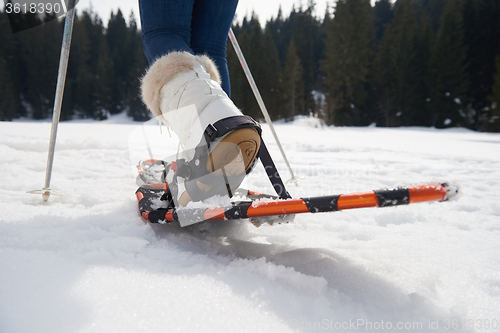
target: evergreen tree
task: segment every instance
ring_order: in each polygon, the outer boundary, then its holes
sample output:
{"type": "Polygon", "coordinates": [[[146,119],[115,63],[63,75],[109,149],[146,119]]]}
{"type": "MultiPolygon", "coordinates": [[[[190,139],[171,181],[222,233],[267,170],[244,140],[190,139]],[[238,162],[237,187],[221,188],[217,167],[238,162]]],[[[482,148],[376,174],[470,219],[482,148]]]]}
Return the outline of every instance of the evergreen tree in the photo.
{"type": "Polygon", "coordinates": [[[12,120],[17,116],[20,110],[19,97],[20,93],[19,88],[20,78],[15,75],[16,71],[19,66],[19,62],[17,54],[16,41],[9,25],[7,16],[2,13],[0,13],[0,88],[0,120],[12,120]]]}
{"type": "Polygon", "coordinates": [[[292,38],[296,46],[297,54],[300,59],[303,68],[302,75],[303,82],[301,96],[301,102],[297,111],[301,114],[307,114],[315,111],[315,102],[311,93],[314,89],[318,87],[319,61],[323,48],[323,44],[320,27],[320,22],[313,16],[314,10],[314,3],[310,0],[305,10],[300,9],[295,12],[295,17],[292,26],[292,38]]]}
{"type": "Polygon", "coordinates": [[[416,40],[416,45],[415,65],[418,71],[418,80],[415,92],[417,97],[415,101],[415,105],[408,124],[414,126],[430,126],[433,120],[429,103],[433,101],[430,99],[431,85],[432,80],[430,68],[430,61],[434,43],[434,35],[432,29],[432,23],[429,16],[424,16],[420,18],[420,26],[419,33],[416,40]]]}
{"type": "Polygon", "coordinates": [[[110,112],[116,104],[112,99],[112,88],[115,76],[114,74],[113,63],[108,51],[107,44],[103,48],[103,53],[99,55],[96,68],[95,89],[94,99],[95,107],[95,118],[102,119],[110,112]]]}
{"type": "Polygon", "coordinates": [[[283,75],[283,86],[286,110],[285,116],[291,120],[297,114],[301,107],[301,103],[303,99],[304,88],[303,87],[303,70],[301,62],[297,54],[297,50],[294,41],[291,39],[288,49],[283,75]]]}
{"type": "Polygon", "coordinates": [[[0,121],[11,120],[16,117],[17,101],[16,94],[10,73],[7,67],[7,61],[0,55],[0,121]]]}
{"type": "Polygon", "coordinates": [[[286,52],[291,39],[292,31],[292,27],[290,17],[285,19],[280,6],[277,17],[272,19],[266,23],[266,31],[269,31],[273,37],[274,42],[279,54],[280,63],[284,64],[286,56],[286,52]]]}
{"type": "Polygon", "coordinates": [[[466,71],[466,66],[467,48],[464,39],[463,17],[462,12],[462,0],[455,0],[448,3],[443,14],[432,53],[431,66],[432,83],[431,88],[431,105],[433,109],[433,125],[437,127],[446,127],[466,124],[463,102],[468,86],[466,71]]]}
{"type": "Polygon", "coordinates": [[[86,33],[90,46],[86,64],[90,72],[90,91],[87,98],[91,104],[86,116],[96,119],[106,119],[111,108],[110,97],[110,73],[112,70],[112,63],[109,57],[109,49],[105,37],[105,30],[101,19],[91,9],[83,12],[80,18],[81,23],[85,28],[86,33]],[[106,66],[103,65],[103,59],[106,59],[106,66]]]}
{"type": "Polygon", "coordinates": [[[102,20],[92,11],[84,12],[82,20],[87,28],[88,35],[92,46],[90,50],[90,62],[92,70],[93,84],[91,99],[93,104],[93,118],[98,119],[106,119],[111,110],[116,107],[116,103],[112,99],[112,89],[114,77],[114,69],[106,37],[105,29],[102,20]]]}
{"type": "Polygon", "coordinates": [[[113,69],[112,76],[113,74],[110,99],[111,103],[110,113],[115,114],[121,112],[125,106],[126,95],[129,90],[129,82],[128,78],[129,73],[128,68],[130,64],[130,55],[127,51],[128,28],[122,13],[119,9],[115,15],[112,11],[108,24],[106,36],[107,43],[109,48],[110,56],[113,61],[113,69]]]}
{"type": "Polygon", "coordinates": [[[491,95],[491,90],[493,83],[493,76],[495,69],[495,57],[500,51],[500,2],[495,0],[465,0],[464,19],[465,41],[468,47],[467,60],[468,67],[467,74],[470,84],[468,88],[466,101],[470,108],[469,113],[472,128],[477,130],[483,128],[483,123],[486,122],[490,115],[490,101],[487,96],[491,95]]]}
{"type": "MultiPolygon", "coordinates": [[[[261,27],[257,19],[254,17],[249,21],[244,20],[241,28],[236,30],[242,31],[237,38],[250,70],[259,90],[265,78],[265,74],[262,65],[261,65],[264,53],[263,48],[263,35],[261,27]],[[251,26],[251,32],[247,32],[251,26]]],[[[262,118],[260,109],[244,73],[234,52],[228,52],[231,57],[228,62],[230,72],[231,88],[232,90],[231,97],[235,104],[246,114],[257,119],[262,118]]]]}
{"type": "MultiPolygon", "coordinates": [[[[244,74],[237,56],[231,44],[231,47],[228,47],[226,52],[227,56],[227,64],[229,71],[229,78],[231,85],[231,98],[236,105],[246,113],[245,107],[245,94],[247,90],[248,83],[246,83],[245,74],[244,74]]],[[[236,25],[233,25],[233,31],[238,39],[238,43],[242,43],[248,40],[248,35],[246,31],[242,31],[240,26],[236,25]]]]}
{"type": "Polygon", "coordinates": [[[89,33],[85,21],[88,14],[84,13],[81,17],[79,15],[75,15],[71,48],[70,65],[68,71],[68,76],[67,85],[71,85],[73,106],[72,110],[76,110],[80,118],[93,118],[94,114],[92,92],[93,94],[93,83],[94,79],[93,75],[94,71],[91,65],[91,49],[89,33]]]}
{"type": "Polygon", "coordinates": [[[430,18],[432,26],[433,32],[437,33],[441,23],[442,16],[444,12],[446,6],[449,1],[458,1],[456,0],[416,0],[416,4],[421,14],[430,18]]]}
{"type": "Polygon", "coordinates": [[[258,87],[262,96],[263,100],[270,115],[273,119],[280,118],[285,112],[285,108],[283,94],[281,86],[282,82],[282,75],[281,66],[278,53],[271,32],[266,30],[263,36],[263,54],[261,58],[260,66],[262,67],[262,77],[258,87]]]}
{"type": "Polygon", "coordinates": [[[379,0],[375,3],[373,12],[374,14],[374,21],[376,38],[379,43],[381,41],[386,29],[388,25],[392,20],[394,16],[392,5],[390,0],[379,0]]]}
{"type": "Polygon", "coordinates": [[[413,0],[400,0],[396,3],[394,19],[387,28],[374,64],[374,75],[377,86],[377,92],[380,101],[379,105],[383,115],[383,122],[385,126],[404,125],[410,124],[413,117],[420,111],[417,107],[425,97],[418,94],[421,79],[422,68],[418,58],[418,43],[419,32],[413,0]]]}
{"type": "Polygon", "coordinates": [[[496,67],[494,78],[494,83],[492,87],[492,94],[488,97],[492,104],[492,113],[490,118],[487,124],[487,128],[492,131],[500,132],[500,53],[496,56],[495,65],[495,69],[496,67]]]}
{"type": "Polygon", "coordinates": [[[128,36],[128,40],[127,44],[128,52],[131,56],[128,74],[129,88],[127,95],[127,102],[128,110],[127,112],[134,120],[141,121],[149,120],[151,116],[149,112],[142,102],[140,95],[140,78],[146,70],[147,64],[147,60],[142,51],[142,46],[141,35],[137,28],[137,25],[132,12],[129,19],[128,36]]]}
{"type": "MultiPolygon", "coordinates": [[[[42,119],[46,118],[52,114],[57,77],[61,43],[62,39],[62,25],[57,20],[53,20],[44,24],[32,29],[17,33],[19,39],[21,52],[21,60],[24,65],[26,73],[24,84],[26,90],[25,100],[30,106],[30,116],[36,119],[42,119]]],[[[27,14],[28,17],[33,14],[27,14]]]]}
{"type": "Polygon", "coordinates": [[[368,74],[373,55],[374,35],[374,27],[372,23],[372,8],[369,0],[339,0],[336,5],[335,15],[327,30],[325,57],[323,68],[326,76],[325,83],[328,89],[329,118],[327,122],[341,125],[350,125],[359,124],[367,97],[367,88],[368,74]]]}

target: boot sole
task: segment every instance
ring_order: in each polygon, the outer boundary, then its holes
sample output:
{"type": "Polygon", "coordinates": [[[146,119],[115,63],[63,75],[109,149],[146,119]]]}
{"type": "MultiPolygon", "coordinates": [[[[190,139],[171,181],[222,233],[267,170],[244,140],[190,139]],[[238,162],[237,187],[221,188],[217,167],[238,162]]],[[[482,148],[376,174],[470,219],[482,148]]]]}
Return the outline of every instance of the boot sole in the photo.
{"type": "Polygon", "coordinates": [[[260,137],[256,130],[252,128],[245,128],[233,131],[224,137],[217,145],[208,158],[206,164],[207,171],[212,172],[220,172],[224,171],[229,176],[241,174],[249,169],[256,157],[260,146],[260,137]]]}
{"type": "MultiPolygon", "coordinates": [[[[206,163],[206,170],[210,172],[227,176],[236,176],[247,172],[252,165],[259,151],[261,140],[257,131],[252,128],[244,128],[233,131],[224,137],[216,146],[209,156],[206,163]]],[[[184,192],[179,199],[179,204],[184,207],[191,199],[187,192],[184,192]]],[[[207,193],[214,187],[212,187],[197,181],[196,183],[200,191],[207,193]]]]}

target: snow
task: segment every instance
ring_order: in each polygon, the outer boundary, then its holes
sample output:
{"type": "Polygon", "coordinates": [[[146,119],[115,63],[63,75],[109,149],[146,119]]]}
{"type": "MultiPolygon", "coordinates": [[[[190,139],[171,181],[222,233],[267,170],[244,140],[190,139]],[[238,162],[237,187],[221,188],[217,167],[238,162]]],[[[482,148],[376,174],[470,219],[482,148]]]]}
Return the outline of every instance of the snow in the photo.
{"type": "MultiPolygon", "coordinates": [[[[203,224],[182,229],[174,225],[147,225],[139,217],[136,210],[134,166],[137,160],[130,161],[129,140],[140,127],[122,115],[103,122],[73,121],[60,123],[51,188],[63,192],[63,196],[53,196],[44,205],[40,195],[28,195],[26,191],[40,189],[44,182],[50,122],[0,122],[0,163],[3,173],[0,182],[0,332],[306,332],[318,330],[343,331],[500,332],[500,171],[500,134],[477,133],[463,129],[325,127],[313,119],[275,125],[295,173],[302,176],[298,186],[288,185],[293,197],[346,193],[443,180],[460,183],[463,194],[453,202],[414,205],[380,209],[364,209],[325,214],[298,215],[292,223],[257,228],[245,221],[203,224]]],[[[245,187],[271,193],[263,168],[259,166],[245,181],[245,187]]],[[[284,179],[290,177],[267,126],[263,125],[264,137],[284,179]]],[[[164,129],[155,144],[174,156],[178,144],[164,129]]],[[[158,126],[145,125],[146,132],[159,133],[158,126]]]]}

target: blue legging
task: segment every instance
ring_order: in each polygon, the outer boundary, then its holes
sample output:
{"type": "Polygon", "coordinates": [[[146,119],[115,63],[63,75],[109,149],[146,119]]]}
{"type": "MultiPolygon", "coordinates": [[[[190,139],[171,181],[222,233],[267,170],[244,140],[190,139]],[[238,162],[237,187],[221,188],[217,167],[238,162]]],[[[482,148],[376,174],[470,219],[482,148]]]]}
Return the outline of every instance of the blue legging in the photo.
{"type": "Polygon", "coordinates": [[[215,62],[220,72],[223,90],[230,96],[230,85],[226,57],[226,49],[229,30],[236,11],[238,0],[139,0],[140,14],[142,29],[143,50],[151,66],[157,58],[173,51],[185,51],[195,54],[208,54],[215,62]]]}

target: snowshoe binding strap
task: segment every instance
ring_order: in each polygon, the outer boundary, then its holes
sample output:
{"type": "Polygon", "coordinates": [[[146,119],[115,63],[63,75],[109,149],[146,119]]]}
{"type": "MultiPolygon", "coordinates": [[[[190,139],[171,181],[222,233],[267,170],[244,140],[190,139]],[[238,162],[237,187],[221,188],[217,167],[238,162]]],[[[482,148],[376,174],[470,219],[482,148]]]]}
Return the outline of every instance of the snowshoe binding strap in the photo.
{"type": "Polygon", "coordinates": [[[288,192],[281,178],[266,146],[263,140],[261,144],[259,152],[259,157],[264,167],[269,179],[280,199],[290,199],[292,198],[288,192]]]}
{"type": "MultiPolygon", "coordinates": [[[[208,128],[205,132],[205,138],[214,136],[214,133],[222,133],[217,136],[222,136],[235,128],[248,127],[256,128],[261,138],[261,143],[258,155],[265,169],[269,179],[280,199],[290,199],[291,197],[286,189],[272,158],[262,138],[262,130],[259,124],[253,119],[247,116],[237,116],[224,119],[214,124],[213,128],[208,128]]],[[[253,169],[254,165],[247,170],[247,174],[253,169]]]]}
{"type": "MultiPolygon", "coordinates": [[[[219,120],[213,124],[208,125],[204,132],[204,137],[195,149],[193,158],[189,161],[180,159],[173,163],[174,167],[175,175],[173,184],[168,185],[175,193],[177,177],[184,177],[184,186],[191,200],[196,201],[200,201],[215,195],[232,195],[247,174],[254,168],[258,156],[259,157],[276,192],[281,199],[289,199],[291,197],[287,191],[266,146],[263,141],[261,136],[262,130],[259,124],[253,118],[246,116],[234,116],[219,120]],[[260,148],[251,164],[241,174],[233,175],[227,174],[222,167],[217,173],[207,170],[206,163],[211,153],[210,147],[218,139],[230,134],[233,131],[246,128],[253,129],[258,133],[260,140],[260,148]]],[[[176,196],[173,192],[171,195],[176,196]]]]}

